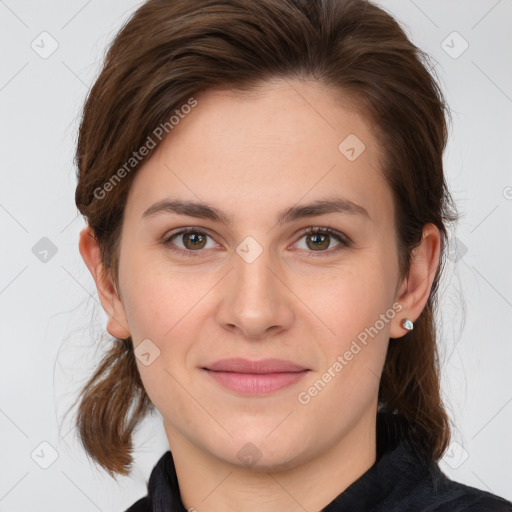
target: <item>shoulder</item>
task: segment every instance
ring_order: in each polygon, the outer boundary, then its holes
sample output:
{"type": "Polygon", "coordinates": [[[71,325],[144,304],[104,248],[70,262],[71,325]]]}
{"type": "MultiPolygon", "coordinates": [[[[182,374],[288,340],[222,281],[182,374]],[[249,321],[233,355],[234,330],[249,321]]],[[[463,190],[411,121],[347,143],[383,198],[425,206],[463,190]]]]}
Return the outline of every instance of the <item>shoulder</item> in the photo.
{"type": "Polygon", "coordinates": [[[438,482],[439,486],[435,494],[440,498],[438,508],[432,509],[436,512],[512,512],[512,502],[489,492],[466,485],[450,479],[442,472],[438,470],[439,477],[438,482]]]}
{"type": "Polygon", "coordinates": [[[147,495],[141,498],[123,512],[152,512],[153,507],[151,498],[153,497],[155,482],[158,480],[162,480],[165,470],[169,463],[169,458],[172,457],[170,451],[166,451],[160,458],[154,466],[151,472],[147,488],[147,495]]]}
{"type": "Polygon", "coordinates": [[[148,497],[143,497],[136,502],[128,508],[125,512],[151,512],[151,508],[149,502],[148,497]]]}

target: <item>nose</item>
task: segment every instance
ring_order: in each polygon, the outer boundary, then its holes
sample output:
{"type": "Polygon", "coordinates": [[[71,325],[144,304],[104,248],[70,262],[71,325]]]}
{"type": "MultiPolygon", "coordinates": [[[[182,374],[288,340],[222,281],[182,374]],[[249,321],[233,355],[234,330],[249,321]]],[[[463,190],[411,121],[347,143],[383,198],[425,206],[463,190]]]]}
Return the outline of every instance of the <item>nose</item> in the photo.
{"type": "Polygon", "coordinates": [[[263,339],[277,334],[290,328],[294,319],[294,314],[292,306],[293,294],[287,285],[283,269],[276,263],[272,262],[268,252],[265,251],[250,263],[236,253],[233,257],[234,268],[229,272],[222,289],[222,296],[217,312],[217,320],[223,328],[242,337],[253,339],[263,339]]]}

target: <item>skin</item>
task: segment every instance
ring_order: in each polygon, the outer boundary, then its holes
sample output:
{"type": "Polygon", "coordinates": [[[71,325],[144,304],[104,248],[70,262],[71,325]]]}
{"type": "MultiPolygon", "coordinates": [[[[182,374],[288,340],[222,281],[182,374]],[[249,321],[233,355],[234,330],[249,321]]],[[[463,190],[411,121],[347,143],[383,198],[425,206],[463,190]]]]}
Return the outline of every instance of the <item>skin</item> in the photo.
{"type": "Polygon", "coordinates": [[[108,316],[107,330],[119,339],[131,335],[135,347],[148,338],[161,352],[148,367],[136,360],[146,391],[162,417],[178,475],[182,501],[187,509],[218,511],[319,511],[366,471],[376,460],[375,433],[378,389],[389,338],[400,338],[407,332],[399,323],[406,317],[415,322],[427,302],[440,252],[440,233],[434,225],[425,225],[422,244],[415,250],[410,272],[404,279],[399,276],[392,194],[380,171],[380,151],[371,124],[337,100],[332,91],[315,82],[275,80],[247,95],[226,90],[208,91],[196,97],[199,104],[179,124],[138,170],[127,199],[121,238],[118,293],[102,265],[99,248],[88,227],[81,231],[79,246],[82,257],[94,277],[102,304],[108,316]],[[302,365],[310,370],[299,382],[264,396],[243,396],[218,385],[200,368],[226,357],[280,358],[302,365]],[[299,402],[297,395],[311,387],[349,348],[358,335],[396,305],[402,308],[306,405],[299,402]],[[333,213],[276,224],[275,217],[284,208],[334,196],[343,197],[363,207],[369,214],[333,213]],[[143,211],[165,198],[208,202],[232,217],[232,224],[168,213],[142,218],[143,211]],[[307,227],[329,227],[349,237],[353,243],[349,248],[331,236],[317,249],[315,236],[304,233],[307,227]],[[209,236],[202,244],[181,235],[173,238],[174,247],[196,255],[176,255],[163,240],[187,226],[209,236]],[[358,158],[350,162],[337,147],[352,132],[367,146],[358,158]],[[235,251],[247,236],[253,237],[264,251],[250,264],[235,251]],[[236,455],[248,443],[260,459],[250,467],[236,455]]]}

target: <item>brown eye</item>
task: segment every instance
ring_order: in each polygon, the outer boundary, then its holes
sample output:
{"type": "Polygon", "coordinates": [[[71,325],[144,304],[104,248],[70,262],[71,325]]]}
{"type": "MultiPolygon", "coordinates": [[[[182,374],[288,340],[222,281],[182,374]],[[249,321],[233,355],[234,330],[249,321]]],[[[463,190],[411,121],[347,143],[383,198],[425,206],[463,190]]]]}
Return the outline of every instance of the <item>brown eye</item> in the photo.
{"type": "Polygon", "coordinates": [[[171,250],[179,254],[197,256],[204,252],[202,249],[214,248],[218,245],[213,242],[212,241],[210,247],[207,247],[208,239],[210,236],[199,230],[192,228],[187,228],[173,234],[163,241],[163,244],[167,246],[171,250]]]}
{"type": "Polygon", "coordinates": [[[328,249],[330,244],[330,235],[317,233],[315,233],[306,235],[306,243],[308,248],[317,249],[328,249]]]}
{"type": "MultiPolygon", "coordinates": [[[[213,240],[211,236],[193,227],[180,230],[166,238],[163,242],[170,250],[178,254],[186,256],[200,256],[205,254],[204,249],[220,247],[213,240]],[[209,237],[212,241],[210,247],[207,247],[209,237]]],[[[347,247],[351,247],[352,243],[350,239],[344,235],[330,228],[310,228],[302,236],[299,240],[306,239],[305,247],[298,247],[310,253],[317,253],[320,255],[324,253],[330,254],[347,247]],[[338,243],[332,248],[333,239],[338,243]]]]}
{"type": "Polygon", "coordinates": [[[305,240],[305,249],[309,252],[314,252],[321,253],[326,252],[330,253],[351,245],[350,241],[342,234],[330,228],[311,228],[300,238],[305,240]],[[331,249],[333,239],[338,242],[335,246],[332,251],[327,249],[331,249]]]}
{"type": "Polygon", "coordinates": [[[204,234],[197,232],[189,232],[181,235],[181,239],[186,248],[191,250],[200,249],[204,248],[206,241],[206,237],[204,234]]]}

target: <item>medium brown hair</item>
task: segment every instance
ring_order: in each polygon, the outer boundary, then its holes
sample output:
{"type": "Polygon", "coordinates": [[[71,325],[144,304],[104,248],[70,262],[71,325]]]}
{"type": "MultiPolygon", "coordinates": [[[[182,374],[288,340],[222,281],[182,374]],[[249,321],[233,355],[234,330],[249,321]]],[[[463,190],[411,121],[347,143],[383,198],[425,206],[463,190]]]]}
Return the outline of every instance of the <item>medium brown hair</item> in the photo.
{"type": "MultiPolygon", "coordinates": [[[[148,0],[131,17],[112,42],[101,71],[86,100],[80,127],[76,155],[78,184],[75,199],[100,246],[105,271],[118,283],[119,245],[123,214],[130,185],[139,165],[135,165],[110,187],[104,199],[98,193],[120,168],[151,138],[159,144],[154,132],[197,93],[215,88],[247,91],[271,79],[313,79],[351,100],[374,128],[383,154],[382,171],[394,195],[400,275],[407,276],[412,251],[420,242],[424,225],[431,222],[440,229],[443,249],[447,240],[447,223],[456,219],[456,211],[446,186],[442,159],[448,133],[445,115],[449,113],[426,54],[413,45],[395,19],[383,9],[366,0],[148,0]]],[[[444,259],[444,250],[426,307],[405,338],[390,342],[380,384],[379,408],[403,413],[412,424],[417,447],[431,459],[438,460],[448,445],[450,435],[449,420],[442,403],[434,314],[438,282],[444,259]]],[[[144,390],[136,364],[131,337],[115,342],[81,392],[76,424],[86,452],[110,474],[129,474],[132,462],[132,433],[137,425],[154,406],[144,390]]]]}

